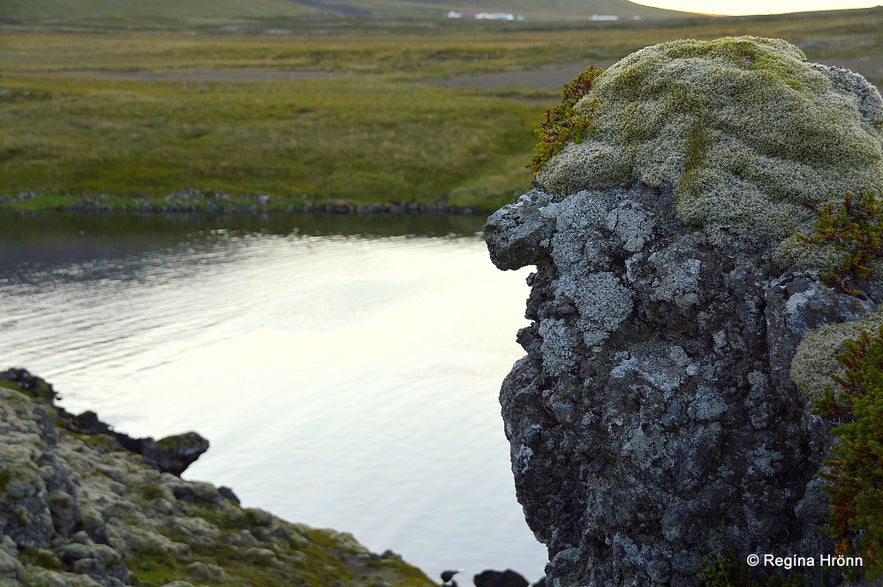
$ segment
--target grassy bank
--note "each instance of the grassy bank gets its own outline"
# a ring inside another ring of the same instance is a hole
[[[0,41],[0,186],[5,208],[43,209],[97,200],[117,206],[164,202],[169,194],[190,189],[247,204],[263,193],[282,207],[343,199],[355,203],[404,201],[493,208],[529,186],[530,173],[526,168],[544,110],[560,98],[560,88],[523,86],[517,72],[561,63],[607,64],[644,45],[685,36],[705,38],[742,34],[783,37],[803,48],[812,60],[868,64],[865,73],[876,84],[883,43],[883,9],[785,17],[680,21],[661,25],[558,25],[462,23],[419,21],[256,19],[236,25],[237,34],[218,34],[218,25],[192,20],[171,20],[163,30],[133,30],[139,21],[127,19],[101,31],[53,24],[5,25]],[[512,72],[509,87],[438,87],[432,81],[490,72]]]
[[[68,78],[30,78],[2,79],[0,122],[5,131],[0,139],[0,193],[37,192],[41,197],[20,202],[20,206],[58,205],[58,197],[67,194],[95,196],[104,193],[132,203],[187,188],[233,196],[263,194],[297,202],[344,198],[357,202],[432,201],[447,197],[451,204],[469,204],[472,197],[490,195],[482,179],[500,174],[497,187],[511,193],[529,180],[529,173],[517,165],[523,152],[531,147],[530,129],[535,109],[523,103],[460,94],[451,90],[365,78],[306,80],[295,84],[143,82]]]

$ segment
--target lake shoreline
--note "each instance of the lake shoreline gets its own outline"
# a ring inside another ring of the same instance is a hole
[[[417,201],[355,201],[345,198],[318,200],[305,196],[272,196],[265,194],[240,196],[189,189],[173,193],[163,197],[141,197],[131,198],[102,195],[90,196],[66,194],[62,196],[25,192],[14,196],[0,195],[0,211],[45,212],[167,214],[194,213],[213,215],[283,213],[290,214],[311,213],[378,215],[389,214],[418,214],[489,215],[494,209],[475,206],[461,206],[448,204],[442,199],[430,203]]]
[[[0,525],[4,530],[0,559],[4,564],[0,578],[13,585],[69,584],[120,587],[127,585],[180,585],[248,582],[255,586],[276,584],[279,579],[315,586],[337,581],[347,585],[431,586],[435,584],[421,571],[390,551],[375,555],[348,533],[291,523],[260,509],[243,507],[230,488],[180,478],[181,470],[161,466],[126,445],[130,437],[114,432],[90,411],[75,417],[55,403],[58,395],[49,383],[23,369],[0,370],[0,396],[7,407],[0,416],[5,428],[0,444],[4,457],[0,477],[4,507],[0,507]]]

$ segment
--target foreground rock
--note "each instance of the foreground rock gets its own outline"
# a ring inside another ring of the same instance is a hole
[[[714,561],[724,561],[748,580],[805,572],[818,581],[820,555],[834,554],[834,546],[822,530],[830,507],[817,473],[833,442],[828,423],[811,413],[812,401],[790,378],[792,360],[805,336],[825,323],[845,323],[874,315],[883,295],[879,264],[856,297],[827,287],[818,276],[837,252],[801,247],[795,233],[811,234],[818,207],[852,193],[883,193],[883,103],[878,92],[855,73],[804,62],[801,52],[784,42],[745,38],[705,42],[683,41],[644,49],[605,71],[576,109],[592,115],[596,130],[581,143],[570,143],[538,172],[536,188],[489,218],[485,231],[491,258],[503,270],[535,265],[526,312],[532,323],[517,335],[528,355],[516,363],[501,387],[501,400],[517,493],[531,528],[548,549],[547,584],[556,587],[638,585],[698,586]],[[814,557],[815,568],[745,567],[748,554]],[[842,574],[826,570],[826,584],[837,584]]]
[[[475,587],[528,587],[529,583],[524,577],[510,569],[504,571],[486,570],[474,576],[473,580]]]
[[[259,509],[242,508],[231,490],[202,482],[182,480],[178,475],[206,446],[205,440],[192,433],[160,440],[134,439],[112,432],[92,414],[73,417],[55,404],[52,386],[20,369],[0,372],[0,583],[3,587],[165,585],[180,587],[209,585],[290,586],[426,586],[435,584],[391,553],[373,555],[348,534],[289,523]],[[123,447],[131,441],[137,450]]]

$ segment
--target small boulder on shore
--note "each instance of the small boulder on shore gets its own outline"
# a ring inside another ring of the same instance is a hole
[[[474,576],[474,583],[476,587],[528,587],[529,583],[525,578],[518,573],[510,569],[501,572],[494,570],[486,570]]]

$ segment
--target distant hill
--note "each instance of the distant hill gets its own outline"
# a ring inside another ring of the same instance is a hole
[[[528,21],[587,20],[591,18],[601,21],[617,17],[624,20],[639,19],[653,20],[689,16],[689,13],[664,10],[635,4],[626,0],[247,0],[83,0],[0,0],[0,19],[30,20],[63,19],[84,20],[94,18],[134,17],[155,18],[206,18],[210,19],[284,17],[332,15],[359,17],[395,17],[446,18],[450,12],[459,13],[468,18],[480,13],[503,13],[522,17]]]

